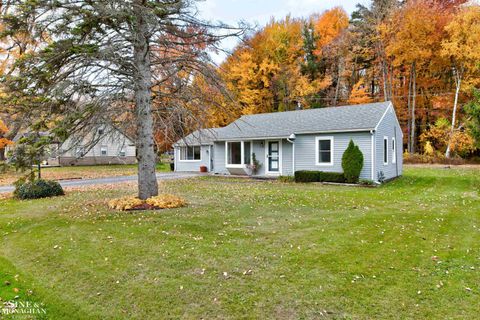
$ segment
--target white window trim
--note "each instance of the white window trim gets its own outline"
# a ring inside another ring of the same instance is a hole
[[[245,143],[250,143],[250,163],[252,163],[253,145],[252,141],[225,141],[225,162],[226,168],[246,168],[247,165],[245,164],[244,153],[245,148],[244,147]],[[240,143],[241,145],[241,164],[229,164],[228,161],[228,144],[231,143]]]
[[[178,148],[178,161],[184,163],[190,163],[201,162],[202,160],[202,150],[201,146],[183,146]],[[200,159],[198,160],[182,160],[181,157],[181,152],[182,148],[186,148],[188,147],[199,147],[200,149]]]
[[[392,164],[396,164],[397,153],[396,148],[396,141],[395,137],[392,137]]]
[[[283,154],[282,147],[282,140],[266,140],[265,143],[265,174],[270,175],[282,175],[283,160],[282,155]],[[268,148],[269,142],[278,142],[279,146],[279,151],[278,149],[279,155],[279,170],[277,171],[270,171],[269,168],[269,161],[268,156],[269,150]]]
[[[104,145],[101,145],[100,150],[100,155],[103,156],[108,156],[108,146]],[[105,150],[105,154],[103,154],[103,150]]]
[[[389,156],[389,151],[390,147],[389,144],[389,140],[388,136],[384,136],[383,141],[382,149],[383,151],[382,155],[383,159],[382,158],[383,164],[383,165],[387,165],[390,163],[388,162]],[[385,140],[386,142],[386,149],[385,146]],[[385,163],[385,159],[387,160]],[[386,151],[386,155],[385,153]]]
[[[315,137],[315,165],[318,166],[333,166],[334,164],[334,137],[332,136],[319,136]],[[330,140],[331,146],[331,161],[327,163],[325,162],[319,162],[320,158],[319,157],[319,141],[323,141],[324,140]]]

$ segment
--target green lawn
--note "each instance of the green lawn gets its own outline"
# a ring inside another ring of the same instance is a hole
[[[44,319],[160,319],[164,318],[205,319],[412,319],[472,319],[478,317],[480,309],[480,169],[428,169],[407,169],[404,177],[379,188],[359,188],[226,179],[213,177],[163,183],[163,189],[185,196],[191,204],[186,208],[155,212],[119,213],[106,209],[105,200],[134,192],[128,186],[71,193],[62,198],[32,201],[0,200],[0,296],[4,301],[18,295],[19,299],[44,303],[47,313]]]

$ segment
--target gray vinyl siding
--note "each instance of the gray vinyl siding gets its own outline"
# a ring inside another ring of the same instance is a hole
[[[293,164],[292,159],[293,161],[292,143],[288,142],[287,140],[283,140],[282,143],[282,170],[281,174],[285,176],[290,176],[294,175],[293,168]]]
[[[402,131],[398,124],[394,110],[390,108],[385,115],[385,116],[379,124],[375,133],[376,148],[375,173],[375,179],[377,179],[379,172],[383,172],[385,179],[390,179],[403,174],[403,159],[402,146],[403,144]],[[384,137],[388,137],[388,164],[384,165]],[[395,135],[397,160],[395,164],[392,163],[392,139]]]
[[[206,166],[210,170],[210,151],[211,146],[205,145],[201,147],[201,161],[180,161],[180,147],[175,147],[174,152],[175,150],[174,160],[175,158],[175,172],[199,172],[201,166]]]
[[[214,167],[213,172],[216,174],[228,174],[228,172],[226,168],[225,149],[225,142],[221,141],[219,142],[215,142],[213,147],[214,151],[213,150],[214,160]]]
[[[252,152],[255,153],[256,158],[259,162],[260,164],[260,168],[258,169],[257,176],[261,176],[265,175],[266,157],[265,152],[265,141],[253,141],[253,147]]]
[[[372,142],[372,137],[370,132],[354,132],[350,133],[313,134],[305,135],[297,135],[295,143],[295,171],[304,170],[312,170],[330,172],[343,172],[342,165],[342,157],[351,139],[358,145],[364,156],[364,165],[360,177],[364,179],[372,179],[372,163],[371,156],[372,152],[371,148]],[[333,159],[333,165],[324,166],[316,165],[316,137],[333,137],[334,152]]]

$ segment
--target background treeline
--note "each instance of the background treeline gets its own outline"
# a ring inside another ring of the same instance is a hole
[[[205,104],[211,109],[206,123],[210,126],[224,126],[243,114],[284,111],[300,108],[316,108],[391,100],[394,104],[404,131],[405,149],[412,153],[468,157],[473,156],[480,145],[479,128],[479,101],[476,89],[480,80],[480,6],[459,1],[431,0],[398,1],[394,0],[374,0],[369,8],[359,5],[350,17],[339,7],[302,19],[293,18],[288,16],[281,20],[272,20],[264,27],[246,38],[217,69],[230,93],[230,99],[198,77],[194,80],[197,86],[208,98]]]

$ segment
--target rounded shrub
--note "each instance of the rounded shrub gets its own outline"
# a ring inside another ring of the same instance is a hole
[[[358,146],[354,144],[353,140],[350,140],[349,144],[342,157],[342,166],[344,173],[345,178],[347,183],[356,183],[359,181],[359,177],[364,163],[364,158],[362,153]]]
[[[27,182],[16,186],[14,193],[15,196],[20,199],[36,199],[64,195],[63,189],[59,183],[55,181],[39,179],[32,182]]]

